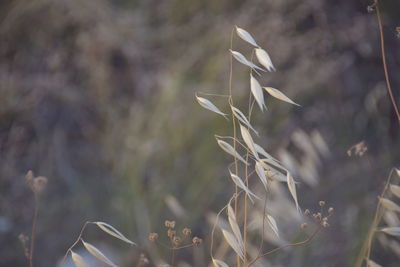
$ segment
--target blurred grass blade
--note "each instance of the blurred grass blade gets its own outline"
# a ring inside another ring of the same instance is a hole
[[[269,225],[276,235],[278,237],[279,237],[279,233],[276,221],[271,215],[267,214],[265,215],[267,215],[267,219]]]
[[[260,47],[259,46],[251,35],[250,33],[243,29],[236,26],[235,25],[236,29],[237,35],[242,39],[247,42],[256,47]]]
[[[196,95],[196,99],[200,105],[204,108],[221,115],[225,117],[227,120],[227,117],[228,115],[219,110],[212,102],[207,99],[200,97]]]
[[[390,190],[396,197],[400,198],[400,186],[395,185],[391,184],[390,185]]]
[[[366,259],[367,265],[367,267],[382,267],[382,265],[378,264],[375,262],[369,259]]]
[[[252,199],[252,195],[254,198],[261,199],[253,193],[244,183],[240,177],[230,172],[231,177],[234,183],[241,189],[246,192],[246,193],[249,197],[249,198],[254,205],[254,200]]]
[[[274,88],[270,87],[263,87],[270,95],[282,101],[295,105],[300,106],[300,105],[294,102],[280,91]]]
[[[132,245],[137,245],[137,244],[125,237],[125,236],[112,226],[106,223],[102,222],[94,222],[97,226],[105,232],[123,241]]]
[[[255,170],[257,174],[265,188],[266,191],[267,189],[267,180],[264,169],[260,163],[258,162],[256,162],[255,166]]]
[[[217,139],[217,142],[220,147],[226,152],[244,163],[244,164],[249,165],[249,163],[238,153],[235,150],[231,145],[226,142],[222,140]]]
[[[267,70],[271,72],[271,71],[275,71],[275,67],[273,65],[270,57],[266,51],[260,48],[256,48],[258,49],[255,49],[256,56],[261,65],[267,69]]]
[[[287,173],[287,182],[288,188],[295,202],[297,210],[300,211],[299,205],[298,204],[296,188],[294,180],[292,176],[288,171]]]
[[[264,98],[263,91],[258,81],[250,74],[250,83],[251,91],[255,99],[261,110],[262,112],[264,108],[267,109],[265,103]]]
[[[386,209],[398,212],[400,212],[400,206],[397,205],[397,204],[390,200],[385,198],[380,198],[380,202],[385,209],[386,207]]]
[[[248,127],[257,135],[258,135],[258,132],[255,130],[247,119],[245,115],[237,108],[231,105],[231,108],[235,117],[242,123]]]
[[[73,261],[76,266],[77,267],[89,267],[89,266],[85,261],[80,255],[76,253],[71,250],[71,256]]]
[[[220,260],[214,259],[214,258],[212,259],[214,266],[215,267],[229,267],[228,264],[227,264],[224,262]]]
[[[265,69],[261,68],[253,63],[249,61],[239,52],[231,50],[229,50],[235,59],[241,63],[251,68],[256,69],[262,71],[266,71]]]
[[[388,228],[384,228],[380,230],[380,231],[385,233],[389,235],[396,236],[400,236],[400,227],[386,227]]]
[[[233,233],[240,244],[242,246],[243,246],[243,242],[241,232],[237,222],[236,217],[234,211],[229,202],[228,207],[228,220],[231,227]]]
[[[88,251],[90,253],[95,257],[101,261],[111,266],[116,267],[118,266],[116,265],[110,260],[98,249],[94,246],[89,243],[84,242],[81,238],[81,240],[84,246]]]
[[[244,141],[247,146],[257,160],[259,160],[259,157],[254,145],[254,142],[248,130],[242,125],[240,125],[241,134]]]
[[[239,257],[243,260],[244,256],[243,248],[236,239],[234,235],[231,233],[223,229],[222,228],[223,235],[228,244],[229,244]]]

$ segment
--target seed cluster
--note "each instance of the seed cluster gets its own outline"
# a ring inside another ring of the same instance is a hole
[[[320,202],[319,200],[320,211],[318,212],[313,213],[308,209],[307,208],[304,212],[304,215],[312,217],[315,222],[325,228],[328,227],[329,227],[329,221],[328,223],[329,218],[333,213],[334,212],[334,208],[333,207],[329,207],[327,211],[327,214],[324,214],[324,208],[326,204],[326,202],[321,200]],[[303,223],[299,226],[303,229],[305,229],[307,227],[307,223]]]
[[[191,229],[186,227],[181,230],[182,236],[178,235],[176,230],[175,229],[176,223],[175,221],[165,220],[164,225],[167,229],[166,233],[173,247],[173,248],[177,248],[181,245],[183,245],[184,241],[190,240],[192,236],[192,231]],[[153,232],[148,235],[148,237],[149,241],[153,242],[157,241],[159,237],[158,233],[154,232]],[[191,244],[195,246],[197,246],[201,244],[202,243],[202,239],[196,236],[191,239]],[[185,246],[190,246],[190,244],[186,244]]]
[[[45,188],[47,184],[48,180],[47,178],[42,176],[34,177],[34,175],[32,171],[30,170],[25,176],[25,178],[29,185],[31,189],[35,194],[39,194],[42,193]]]

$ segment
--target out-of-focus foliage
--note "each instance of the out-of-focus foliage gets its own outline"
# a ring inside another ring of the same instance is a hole
[[[399,128],[387,97],[381,63],[375,15],[366,12],[367,1],[271,0],[227,1],[150,0],[136,1],[87,1],[45,0],[35,1],[18,0],[0,2],[0,235],[0,266],[19,266],[25,264],[22,247],[17,238],[20,233],[29,234],[32,215],[32,196],[22,177],[29,169],[50,179],[40,204],[35,260],[38,266],[54,266],[76,237],[82,224],[88,220],[108,221],[146,249],[146,234],[161,228],[165,219],[172,218],[192,228],[196,234],[206,238],[210,230],[206,222],[206,214],[217,209],[233,189],[227,187],[226,158],[213,137],[213,133],[226,134],[229,126],[224,119],[201,111],[194,99],[194,91],[227,93],[228,87],[230,34],[235,24],[245,27],[270,54],[277,71],[260,82],[263,86],[279,88],[302,105],[301,109],[279,104],[267,97],[267,106],[273,106],[272,110],[257,115],[257,121],[263,122],[256,129],[269,138],[260,141],[270,152],[297,166],[297,174],[310,182],[301,183],[299,192],[305,208],[323,198],[335,207],[336,213],[329,228],[311,246],[282,253],[272,260],[286,266],[348,266],[353,262],[370,223],[381,185],[390,169],[400,157]],[[395,35],[400,5],[396,0],[382,1],[389,67],[394,88],[400,88],[400,77],[395,75],[400,67],[399,42]],[[245,101],[249,90],[248,77],[241,66],[234,65],[234,94]],[[369,150],[362,158],[347,158],[346,149],[364,139]],[[139,251],[122,249],[114,253],[128,265],[137,262]],[[312,151],[307,140],[320,140],[322,136],[329,150],[324,157]],[[391,267],[397,261],[376,250],[374,259]],[[247,46],[235,39],[234,47],[245,51]],[[189,262],[202,262],[183,253],[182,258]],[[171,209],[176,198],[184,210]],[[224,112],[229,109],[217,98],[216,103]],[[210,259],[206,248],[201,258],[206,262]],[[91,239],[104,240],[107,236],[99,235]]]

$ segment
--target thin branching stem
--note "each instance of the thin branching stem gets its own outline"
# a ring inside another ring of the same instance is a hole
[[[175,247],[177,246],[172,246],[172,247],[165,244],[157,240],[157,244],[158,244],[162,246],[167,249],[172,250],[178,250],[191,247],[195,245],[193,243],[181,246]]]
[[[63,266],[66,259],[68,255],[68,254],[76,244],[80,241],[84,231],[87,225],[93,223],[89,221],[85,222],[85,223],[81,229],[80,233],[78,237],[75,241],[68,249],[65,254],[61,263],[61,266]]]
[[[237,196],[236,194],[230,198],[227,205],[224,206],[217,214],[216,219],[211,232],[211,237],[210,252],[211,258],[214,259],[213,255],[213,251],[214,237],[215,229],[219,221],[219,217],[222,212],[227,209],[228,203],[229,205],[231,202],[231,201],[237,198],[238,198],[242,191],[239,191]],[[240,262],[240,257],[239,259],[239,264]]]
[[[306,239],[302,241],[294,243],[292,243],[279,247],[276,248],[266,252],[258,256],[251,262],[250,261],[249,267],[255,263],[256,261],[262,257],[275,253],[286,248],[291,247],[303,245],[313,240],[317,234],[321,231],[322,227],[322,225],[318,225],[320,226]]]

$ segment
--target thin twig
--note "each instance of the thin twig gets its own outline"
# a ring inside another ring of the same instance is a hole
[[[263,207],[263,212],[262,229],[261,240],[257,256],[256,257],[256,258],[261,256],[262,252],[262,250],[264,243],[264,237],[265,225],[266,209],[267,201],[268,197],[266,193],[264,204]]]
[[[88,221],[86,222],[85,223],[81,229],[80,233],[78,237],[74,243],[69,247],[65,254],[61,263],[61,266],[63,266],[66,259],[68,255],[68,254],[76,244],[80,241],[82,236],[85,229],[88,224],[93,223],[89,221]]]
[[[39,204],[38,201],[38,197],[37,193],[34,193],[34,212],[32,224],[31,235],[31,239],[29,255],[29,267],[33,267],[33,261],[34,249],[36,230],[36,225],[37,221],[38,209]]]
[[[212,96],[221,97],[225,97],[229,98],[231,96],[229,95],[219,94],[209,93],[198,91],[197,92],[198,94],[203,95]]]
[[[175,250],[173,248],[172,253],[171,266],[172,267],[174,266]]]
[[[382,61],[385,77],[386,85],[387,85],[387,89],[391,103],[394,109],[399,123],[400,123],[400,114],[393,94],[389,77],[386,59],[385,51],[384,36],[382,23],[380,11],[379,6],[379,1],[375,0],[374,4],[376,12],[378,25],[379,26],[380,38],[381,49]]]
[[[264,253],[258,256],[251,262],[250,261],[249,267],[254,264],[257,260],[264,256],[269,255],[284,249],[290,247],[292,247],[302,245],[307,243],[313,240],[314,237],[319,233],[322,228],[322,225],[318,225],[320,226],[306,239],[302,241],[285,245],[271,250]]]
[[[243,228],[244,236],[243,241],[244,239],[244,266],[246,267],[247,265],[247,229],[248,211],[247,194],[245,194],[244,203],[244,223]],[[248,119],[249,123],[251,122],[251,118],[254,102],[255,100],[252,99],[252,95],[250,90],[249,94],[248,115]],[[245,184],[248,188],[249,186],[248,165],[246,163],[245,168]],[[246,155],[246,162],[248,162],[250,154],[249,150],[247,150]],[[254,49],[251,57],[251,61],[252,60],[254,53]],[[248,129],[250,129],[250,126],[248,126]]]
[[[193,243],[185,245],[178,247],[172,247],[165,244],[157,240],[157,244],[158,244],[162,246],[167,249],[172,250],[178,250],[191,247],[195,245]]]
[[[211,237],[210,254],[212,259],[215,259],[213,255],[213,249],[214,237],[215,229],[218,223],[220,214],[225,210],[227,209],[228,205],[230,205],[231,201],[236,198],[238,198],[243,191],[239,191],[237,195],[232,196],[228,202],[217,214],[216,219],[211,232]],[[239,259],[239,265],[240,263],[240,257]]]
[[[229,100],[229,104],[234,107],[233,102],[232,81],[233,77],[233,57],[231,53],[230,54],[230,64],[229,85],[229,96],[230,94]],[[233,146],[235,151],[236,151],[236,122],[233,110],[231,108],[232,115],[232,119],[234,138]],[[238,193],[238,187],[239,186],[235,185],[234,209],[235,217],[237,217],[238,211],[238,197],[237,199]],[[230,44],[230,48],[232,51],[233,47],[233,42],[234,32],[235,28],[233,28],[231,32]],[[235,155],[234,159],[235,165],[235,175],[238,175],[238,161]],[[240,257],[237,255],[236,259],[237,263],[237,267],[241,267]]]

